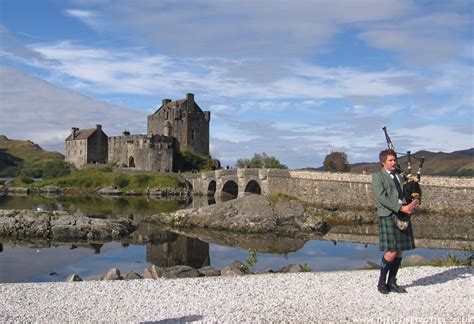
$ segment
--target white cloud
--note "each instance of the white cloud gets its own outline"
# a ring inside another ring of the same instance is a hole
[[[83,9],[71,9],[75,16],[101,32],[105,27],[111,34],[125,34],[141,44],[154,47],[164,53],[183,57],[198,56],[215,56],[231,58],[242,58],[257,57],[279,61],[331,51],[331,41],[337,36],[349,30],[360,34],[360,38],[371,46],[399,54],[408,62],[414,63],[441,62],[454,57],[463,45],[462,37],[466,38],[472,25],[472,19],[469,13],[472,9],[472,2],[464,1],[443,5],[425,5],[409,0],[360,0],[356,1],[338,0],[311,0],[279,1],[270,0],[252,1],[248,0],[240,1],[192,0],[184,4],[170,0],[158,1],[136,0],[131,6],[128,1],[122,0],[93,5],[83,4]],[[244,74],[249,72],[242,68],[236,74]],[[252,73],[256,77],[268,77],[268,72],[259,76]],[[87,9],[94,8],[94,15]],[[101,14],[100,22],[95,16]]]
[[[94,13],[90,11],[74,9],[70,9],[65,11],[66,13],[74,17],[76,17],[82,19],[87,19],[95,16],[95,14]]]
[[[24,45],[19,42],[13,37],[8,29],[0,25],[0,56],[9,56],[19,58],[34,64],[40,64],[48,66],[54,65],[58,65],[61,63],[54,59],[50,59],[46,57],[41,53]]]
[[[29,139],[51,150],[63,151],[65,137],[70,133],[71,127],[76,126],[82,128],[94,128],[96,124],[102,124],[105,131],[109,136],[118,135],[126,128],[136,133],[142,133],[146,131],[146,114],[136,111],[98,101],[72,91],[56,87],[42,80],[27,75],[12,68],[0,66],[0,105],[0,125],[1,133],[15,139]]]
[[[93,11],[76,9],[68,9],[64,11],[66,15],[76,18],[80,20],[88,26],[93,29],[100,30],[98,31],[103,31],[106,27],[101,18],[99,13]]]
[[[450,152],[464,149],[472,147],[474,144],[474,135],[472,125],[470,135],[453,127],[440,125],[425,125],[420,127],[403,127],[396,131],[398,135],[407,138],[406,134],[410,134],[410,142],[408,147],[413,151],[419,150],[442,151]]]
[[[464,35],[472,26],[471,18],[465,14],[444,12],[423,15],[413,18],[406,19],[399,21],[375,24],[360,33],[360,38],[366,41],[371,45],[377,48],[391,50],[403,56],[404,60],[411,63],[424,65],[448,61],[459,54],[464,45],[462,39]]]
[[[398,80],[404,79],[413,81],[419,79],[421,83],[426,81],[411,72],[389,70],[376,72],[367,72],[350,68],[328,68],[307,64],[289,65],[284,68],[290,73],[268,82],[260,82],[254,79],[246,79],[242,76],[238,77],[230,74],[228,68],[229,60],[221,61],[213,59],[179,59],[161,55],[149,55],[138,49],[109,50],[76,45],[68,42],[54,44],[37,44],[34,49],[43,56],[62,63],[53,69],[80,82],[82,88],[89,86],[88,92],[99,93],[153,94],[159,91],[169,93],[182,93],[192,89],[213,97],[228,98],[244,98],[260,100],[294,98],[319,101],[324,98],[341,98],[355,96],[364,96],[375,97],[407,94],[414,90]],[[264,109],[269,109],[270,102],[260,103],[250,103]],[[279,102],[278,106],[283,108],[291,104]]]
[[[108,25],[109,30],[136,36],[138,41],[145,42],[172,54],[178,54],[186,57],[190,54],[204,56],[246,57],[256,55],[260,57],[291,57],[325,49],[328,41],[348,24],[363,23],[395,18],[407,12],[413,7],[409,1],[386,0],[332,1],[327,0],[311,1],[306,0],[294,1],[275,1],[271,0],[253,1],[226,1],[204,0],[187,1],[185,5],[174,1],[158,1],[136,0],[131,6],[129,1],[116,1],[101,5],[92,6],[96,11],[100,11],[104,25]]]

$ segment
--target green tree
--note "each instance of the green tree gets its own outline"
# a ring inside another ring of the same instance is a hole
[[[348,160],[346,153],[342,152],[332,152],[327,155],[326,155],[325,159],[323,163],[323,167],[324,171],[337,172],[349,172],[350,170]]]
[[[283,169],[287,169],[288,167],[280,162],[277,158],[273,156],[269,156],[265,153],[255,153],[253,157],[249,160],[250,159],[238,159],[236,163],[236,168],[270,168]]]
[[[42,177],[46,179],[56,178],[62,176],[68,175],[75,169],[73,165],[71,163],[61,160],[52,160],[44,162],[41,168]]]
[[[220,168],[220,164],[218,160],[214,159],[209,155],[195,152],[189,148],[185,148],[179,152],[175,153],[174,160],[174,171],[194,171],[192,170],[201,171],[208,171],[218,169]]]

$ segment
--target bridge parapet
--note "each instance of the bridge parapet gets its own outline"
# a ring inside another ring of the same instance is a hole
[[[371,180],[371,174],[360,174],[338,173],[275,169],[228,169],[183,176],[192,184],[194,192],[206,195],[210,193],[218,196],[229,191],[236,196],[245,195],[245,191],[267,195],[274,193],[287,193],[308,202],[314,203],[323,207],[338,208],[346,207],[374,208],[374,204],[370,188]],[[423,193],[422,207],[428,210],[434,210],[438,212],[474,214],[474,178],[439,177],[431,176],[423,176],[421,182]]]

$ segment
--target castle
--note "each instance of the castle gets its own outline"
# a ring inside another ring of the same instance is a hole
[[[162,104],[153,114],[147,116],[147,134],[131,134],[126,129],[121,136],[107,137],[100,124],[91,129],[79,129],[73,126],[71,134],[65,139],[65,159],[80,169],[89,164],[107,164],[114,167],[123,167],[141,171],[162,172],[176,171],[174,165],[174,157],[181,149],[188,148],[197,153],[209,154],[209,134],[210,112],[202,110],[194,99],[194,94],[188,93],[184,99],[177,100],[163,99]]]

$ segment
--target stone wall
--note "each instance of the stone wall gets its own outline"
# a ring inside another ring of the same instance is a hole
[[[141,135],[125,135],[121,136],[109,137],[108,152],[108,163],[114,167],[126,167],[137,170],[158,172],[163,171],[171,171],[173,167],[173,156],[175,141],[173,138],[157,135],[153,136]]]
[[[268,175],[269,187],[269,193],[282,192],[297,196],[303,200],[328,208],[376,208],[371,191],[371,175],[361,175],[320,172],[289,171],[269,170]],[[474,179],[469,178],[436,177],[424,176],[421,181],[422,191],[422,205],[420,210],[451,214],[474,214]]]
[[[73,140],[65,142],[65,160],[71,163],[78,168],[81,168],[87,164],[87,151],[88,147],[87,143],[87,139],[82,140]]]
[[[238,196],[242,195],[249,181],[256,181],[260,187],[262,194],[266,195],[278,193],[284,193],[294,196],[320,207],[331,209],[352,209],[357,208],[375,211],[375,203],[372,197],[371,188],[371,175],[339,173],[281,170],[275,169],[232,169],[185,176],[187,181],[193,186],[193,192],[207,194],[209,183],[216,180],[216,196],[218,197],[226,182],[233,181],[238,184]],[[423,176],[421,183],[423,193],[420,211],[464,215],[474,215],[474,178],[435,177]]]

